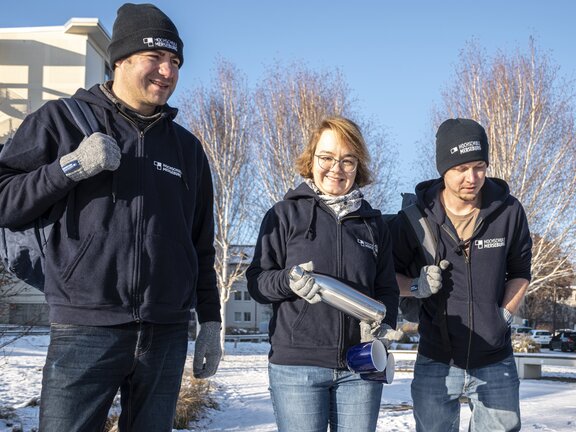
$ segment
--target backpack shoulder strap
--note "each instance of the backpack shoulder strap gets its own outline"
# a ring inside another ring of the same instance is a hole
[[[68,98],[62,98],[62,100],[70,112],[78,127],[85,136],[89,136],[93,133],[99,131],[99,125],[93,112],[88,103],[73,97]]]
[[[426,217],[419,208],[416,203],[409,205],[401,210],[405,215],[417,238],[420,245],[427,264],[436,264],[437,256],[437,240]]]

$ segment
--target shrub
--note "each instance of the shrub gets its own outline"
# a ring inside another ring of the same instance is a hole
[[[193,377],[192,371],[187,369],[184,373],[175,413],[173,429],[188,429],[190,423],[199,420],[204,412],[208,408],[217,408],[217,404],[210,395],[211,390],[209,381],[197,379]],[[104,432],[118,432],[118,415],[114,414],[109,417],[104,428]]]
[[[540,345],[534,341],[531,337],[525,334],[514,334],[512,337],[512,344],[514,352],[535,353],[540,352]]]
[[[398,330],[402,331],[402,338],[397,342],[405,344],[415,344],[419,341],[418,327],[418,323],[406,322],[400,326]]]
[[[200,419],[204,411],[208,408],[217,408],[217,404],[210,395],[210,381],[206,380],[202,380],[194,378],[192,372],[188,370],[184,373],[175,415],[174,424],[174,429],[187,429],[190,422],[196,421]]]

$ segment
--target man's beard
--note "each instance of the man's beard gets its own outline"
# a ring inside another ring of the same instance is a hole
[[[461,193],[460,192],[459,197],[462,201],[470,202],[473,202],[477,200],[478,196],[478,193]]]

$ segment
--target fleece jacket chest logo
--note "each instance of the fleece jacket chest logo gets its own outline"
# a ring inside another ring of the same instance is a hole
[[[158,161],[153,161],[154,165],[158,171],[166,172],[166,173],[179,177],[183,176],[182,175],[182,171],[179,169]]]
[[[370,249],[375,253],[377,254],[378,252],[378,246],[376,245],[360,239],[357,239],[358,244],[360,244],[360,246]]]
[[[487,249],[505,247],[506,243],[506,238],[502,237],[504,238],[481,239],[477,240],[474,241],[474,245],[475,245],[477,249]]]

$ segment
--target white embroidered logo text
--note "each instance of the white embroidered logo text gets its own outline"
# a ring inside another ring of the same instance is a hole
[[[506,243],[506,239],[504,238],[492,238],[494,239],[475,240],[474,243],[477,249],[482,249],[495,248],[504,247]]]
[[[161,162],[155,161],[153,163],[157,170],[159,170],[175,176],[180,177],[182,176],[182,173],[180,169],[173,167],[170,166]]]
[[[370,249],[375,253],[378,253],[378,246],[365,241],[360,239],[357,239],[357,242],[363,247]]]

